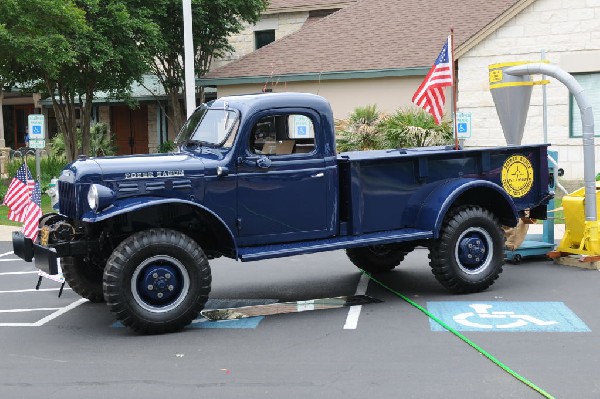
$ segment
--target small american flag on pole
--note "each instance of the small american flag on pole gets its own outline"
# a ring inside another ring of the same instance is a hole
[[[39,220],[42,215],[41,204],[41,190],[39,182],[36,181],[31,198],[24,212],[23,231],[24,235],[34,241],[37,237],[38,233],[38,228]]]
[[[15,221],[23,222],[24,218],[24,210],[29,205],[31,194],[35,184],[31,173],[28,168],[26,163],[24,162],[18,170],[15,176],[12,180],[9,186],[3,202],[6,205],[10,208],[8,218]]]
[[[443,114],[443,108],[445,101],[444,87],[453,86],[453,80],[452,65],[453,67],[451,36],[449,36],[442,50],[436,59],[434,64],[412,98],[412,102],[432,115],[436,124],[440,124]]]

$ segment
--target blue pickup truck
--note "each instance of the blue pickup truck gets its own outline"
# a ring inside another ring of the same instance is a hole
[[[336,153],[334,122],[330,104],[320,96],[295,93],[270,93],[227,97],[199,106],[179,133],[177,153],[97,158],[82,157],[65,168],[58,181],[59,201],[58,212],[41,217],[39,238],[34,243],[20,233],[13,234],[14,252],[26,261],[35,261],[36,267],[52,275],[61,271],[72,290],[93,302],[105,301],[120,322],[138,332],[155,334],[180,330],[196,318],[208,299],[211,285],[210,259],[225,256],[242,262],[344,249],[351,263],[371,273],[387,272],[398,266],[417,245],[429,248],[430,265],[436,279],[453,293],[479,292],[491,286],[502,271],[504,239],[501,225],[514,226],[526,210],[532,218],[545,218],[548,198],[547,145],[533,145],[464,150],[451,147],[407,148],[357,152]]]

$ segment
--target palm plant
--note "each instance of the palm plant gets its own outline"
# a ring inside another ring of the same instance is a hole
[[[436,124],[432,116],[428,113],[420,109],[414,108],[406,108],[398,111],[381,122],[380,129],[382,133],[382,141],[385,148],[419,147],[451,144],[453,132],[451,120],[443,120],[440,125]]]
[[[380,128],[379,127],[383,117],[376,108],[376,105],[368,105],[364,107],[357,107],[347,120],[336,121],[336,130],[338,134],[337,143],[338,151],[365,150],[381,148]]]

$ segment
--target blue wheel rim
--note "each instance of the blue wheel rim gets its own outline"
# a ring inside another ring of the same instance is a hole
[[[473,227],[465,230],[459,237],[456,243],[455,252],[455,260],[462,271],[468,274],[478,274],[489,266],[492,260],[493,250],[493,243],[490,234],[484,229],[477,227]]]
[[[148,311],[155,313],[167,312],[178,307],[185,298],[189,290],[189,276],[185,267],[180,261],[172,257],[163,255],[158,255],[144,261],[136,267],[131,280],[131,290],[135,301],[143,308]]]

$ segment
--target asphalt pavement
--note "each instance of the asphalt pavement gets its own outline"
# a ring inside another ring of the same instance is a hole
[[[81,299],[68,288],[58,299],[59,284],[44,279],[40,292],[33,289],[38,277],[32,265],[16,259],[2,234],[0,253],[0,390],[0,398],[140,398],[168,396],[175,398],[391,398],[535,398],[544,396],[522,382],[391,291],[363,277],[340,251],[247,263],[223,259],[211,260],[213,282],[209,305],[215,308],[289,301],[303,301],[297,313],[212,322],[200,318],[182,332],[158,336],[140,336],[119,325],[104,304],[93,304]],[[379,277],[381,282],[461,333],[488,354],[547,393],[558,398],[600,398],[600,384],[597,379],[600,321],[597,302],[600,272],[563,266],[538,258],[526,259],[519,265],[507,264],[497,282],[485,292],[467,295],[451,295],[432,277],[425,248],[417,248],[392,272]],[[364,293],[384,302],[356,307],[311,311],[309,300]]]

